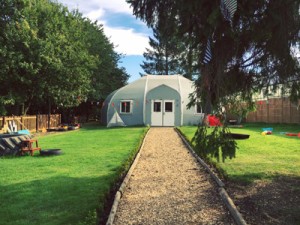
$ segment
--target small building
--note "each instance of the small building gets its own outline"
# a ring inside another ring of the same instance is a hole
[[[190,102],[189,95],[195,91],[192,81],[180,75],[147,75],[111,93],[106,99],[103,104],[102,111],[102,122],[108,126],[130,126],[139,125],[162,126],[171,126],[196,125],[200,123],[204,115],[201,108],[200,103],[188,109],[186,105]]]

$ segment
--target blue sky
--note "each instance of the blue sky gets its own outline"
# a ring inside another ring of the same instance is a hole
[[[103,25],[105,34],[115,46],[115,51],[124,55],[124,58],[121,59],[122,63],[119,65],[126,68],[127,73],[130,74],[129,83],[136,80],[140,77],[139,73],[144,73],[140,66],[140,65],[144,59],[142,55],[145,51],[145,47],[149,47],[149,38],[152,34],[152,30],[147,27],[144,23],[132,15],[132,10],[125,0],[58,0],[58,2],[68,7],[70,10],[77,9],[82,13],[84,17],[88,17],[93,21],[97,20],[99,24]]]

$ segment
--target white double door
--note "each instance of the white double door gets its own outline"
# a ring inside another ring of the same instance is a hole
[[[151,126],[174,126],[175,119],[174,112],[174,100],[152,100],[151,103]]]

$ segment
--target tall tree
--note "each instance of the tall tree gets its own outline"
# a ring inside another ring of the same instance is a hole
[[[193,54],[190,50],[192,48],[186,48],[186,43],[185,43],[175,35],[173,33],[166,25],[162,24],[156,25],[153,29],[153,34],[154,38],[149,37],[149,44],[151,48],[146,48],[146,51],[143,55],[146,60],[141,66],[146,74],[168,75],[177,74],[182,74],[186,77],[191,79],[195,69],[193,67]]]
[[[0,108],[4,111],[4,104],[24,105],[25,113],[31,106],[40,107],[49,103],[61,107],[73,107],[90,98],[103,98],[110,92],[126,83],[128,76],[124,69],[117,66],[120,56],[114,52],[113,46],[105,35],[101,27],[85,18],[77,11],[70,12],[66,7],[49,0],[8,0],[0,2],[0,81],[1,85],[0,94]]]
[[[132,7],[135,15],[145,21],[150,26],[154,27],[163,22],[166,26],[177,27],[174,33],[179,39],[190,42],[194,53],[197,57],[197,66],[200,72],[199,78],[195,81],[196,91],[193,95],[191,105],[200,97],[205,103],[205,112],[209,113],[234,96],[238,96],[240,100],[251,102],[253,93],[264,88],[271,87],[275,89],[283,87],[289,91],[291,99],[296,100],[300,98],[300,72],[299,61],[293,53],[293,48],[299,48],[300,37],[299,33],[300,21],[299,8],[300,4],[299,0],[259,0],[255,1],[249,0],[191,0],[187,1],[181,0],[126,0]],[[199,127],[195,137],[198,148],[203,156],[211,155],[218,158],[221,149],[223,160],[227,157],[234,157],[236,144],[233,140],[228,139],[226,128],[220,130],[215,129],[211,135],[207,135],[205,128]]]
[[[281,84],[285,84],[291,90],[292,98],[300,98],[299,85],[299,63],[292,53],[292,48],[299,45],[299,0],[263,0],[253,1],[249,0],[237,2],[237,10],[229,21],[222,11],[222,4],[225,0],[217,1],[205,0],[201,1],[193,0],[187,2],[182,0],[160,0],[156,1],[148,0],[127,0],[131,5],[136,16],[147,22],[149,26],[155,27],[158,23],[163,23],[167,26],[177,26],[179,31],[172,34],[183,40],[188,36],[193,45],[193,50],[197,56],[198,66],[201,75],[196,83],[198,95],[204,96],[214,107],[227,95],[233,92],[241,92],[241,97],[248,98],[253,92],[265,86],[277,87]],[[211,51],[211,59],[205,63],[203,61],[208,45]]]
[[[125,68],[118,67],[118,63],[122,56],[114,51],[114,46],[105,35],[103,30],[103,26],[98,24],[97,22],[93,22],[88,19],[84,18],[83,20],[84,28],[83,32],[85,35],[85,42],[88,43],[88,47],[89,53],[93,55],[98,61],[95,68],[93,69],[92,80],[92,87],[87,98],[91,101],[98,101],[101,99],[105,99],[108,94],[117,89],[123,86],[128,81],[129,76],[125,70]]]
[[[153,30],[153,34],[154,38],[149,37],[149,44],[151,49],[147,48],[145,53],[143,55],[146,60],[141,66],[146,74],[151,74],[164,75],[179,74],[183,72],[180,67],[180,63],[179,59],[180,55],[180,50],[179,43],[174,37],[166,35],[166,31],[157,26]]]

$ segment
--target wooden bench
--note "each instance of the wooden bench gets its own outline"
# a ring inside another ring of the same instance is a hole
[[[40,153],[41,149],[38,145],[38,141],[33,139],[27,139],[29,140],[25,140],[21,142],[21,155],[22,155],[26,152],[30,152],[30,155],[33,156],[34,151],[39,151]],[[35,142],[35,147],[34,145]]]

